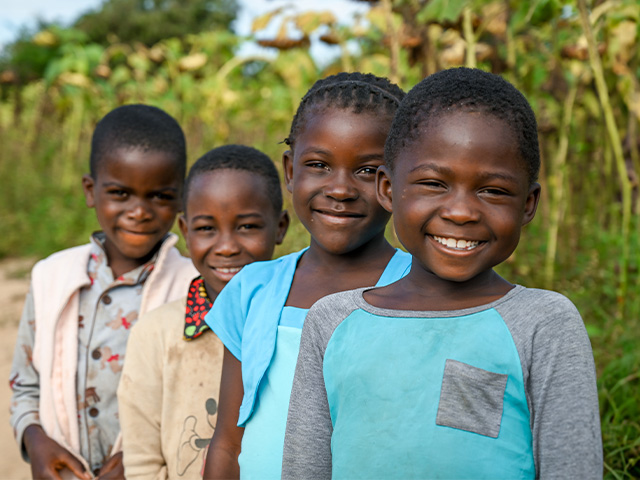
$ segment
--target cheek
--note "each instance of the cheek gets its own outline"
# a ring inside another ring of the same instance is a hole
[[[256,237],[243,239],[242,244],[244,249],[253,259],[260,260],[266,260],[270,258],[274,244],[275,233],[271,232],[264,232],[264,234],[254,236]]]
[[[212,242],[210,239],[206,239],[200,238],[192,233],[190,233],[186,243],[191,257],[193,262],[202,262],[208,251]]]

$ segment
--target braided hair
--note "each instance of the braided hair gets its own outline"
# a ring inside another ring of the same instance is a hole
[[[279,174],[272,160],[264,153],[254,148],[242,145],[233,144],[212,149],[199,158],[192,166],[186,179],[183,194],[184,204],[186,208],[190,188],[194,180],[204,173],[225,169],[229,169],[246,171],[261,178],[267,188],[267,193],[276,214],[282,212],[283,200]]]
[[[425,132],[430,123],[445,115],[457,112],[477,112],[491,115],[503,121],[512,131],[517,142],[521,157],[525,161],[530,184],[534,183],[537,179],[540,167],[540,156],[535,115],[524,95],[511,84],[500,76],[477,69],[461,67],[441,71],[426,78],[411,89],[398,109],[393,121],[385,146],[385,163],[391,169],[401,149],[405,148]]]
[[[144,151],[164,152],[174,158],[181,179],[185,177],[186,165],[186,143],[183,131],[177,121],[164,111],[156,107],[140,104],[130,104],[116,108],[103,117],[97,124],[92,137],[90,160],[90,174],[95,179],[101,164],[105,156],[118,149],[140,149]]]
[[[293,148],[297,137],[303,128],[308,116],[332,108],[348,109],[357,115],[364,112],[392,117],[406,93],[401,88],[392,83],[388,79],[358,72],[349,73],[343,72],[317,81],[302,99],[292,122],[289,136],[283,141]]]

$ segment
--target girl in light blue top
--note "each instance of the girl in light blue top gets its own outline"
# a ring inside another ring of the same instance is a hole
[[[301,330],[307,311],[317,300],[332,293],[366,286],[387,285],[404,276],[410,268],[410,257],[389,244],[383,235],[390,215],[377,201],[375,187],[376,169],[383,164],[384,144],[394,113],[405,92],[387,80],[370,74],[342,73],[316,82],[303,99],[293,120],[289,136],[285,141],[290,148],[283,156],[285,183],[293,198],[293,206],[301,222],[312,235],[308,249],[268,262],[258,262],[244,268],[222,291],[206,318],[207,323],[224,343],[225,349],[217,426],[210,447],[204,474],[205,478],[280,478],[286,420]]]

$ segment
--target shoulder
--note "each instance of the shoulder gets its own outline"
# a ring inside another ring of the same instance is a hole
[[[163,362],[159,359],[164,356],[170,346],[182,340],[182,327],[184,323],[184,308],[185,298],[165,304],[141,316],[131,329],[127,344],[125,370],[131,375],[131,369],[143,371],[155,371]]]
[[[138,332],[138,335],[160,331],[173,331],[180,328],[184,325],[186,297],[166,303],[161,306],[142,315],[132,330]]]
[[[282,282],[283,278],[289,276],[293,277],[298,260],[302,252],[296,252],[268,261],[258,261],[245,266],[229,283],[222,292],[240,287],[243,291],[253,291],[266,286],[274,282]]]
[[[572,344],[586,346],[590,344],[583,320],[574,304],[566,297],[559,293],[546,290],[518,287],[518,291],[511,295],[508,300],[498,305],[496,309],[508,327],[517,345],[525,348],[534,350],[554,348],[568,348]]]
[[[309,311],[305,321],[304,328],[310,330],[315,330],[319,332],[324,336],[331,335],[338,325],[355,311],[359,309],[365,287],[353,290],[345,291],[336,293],[323,297],[314,304]]]
[[[69,262],[82,262],[82,268],[86,268],[86,263],[89,257],[91,248],[91,243],[82,245],[73,247],[56,252],[41,260],[36,263],[33,268],[32,273],[36,273],[50,269],[56,268],[61,265],[69,266]]]
[[[360,307],[363,292],[368,288],[359,288],[353,290],[343,291],[328,295],[318,300],[311,308],[309,313],[331,313],[337,315],[348,315]]]
[[[257,275],[265,275],[266,276],[281,272],[289,267],[294,266],[294,269],[298,259],[301,256],[302,252],[294,252],[272,260],[254,262],[244,267],[240,273],[244,273],[245,277],[253,277]]]
[[[190,275],[194,271],[197,277],[197,272],[190,258],[183,256],[175,246],[171,245],[167,245],[166,250],[156,263],[156,265],[166,273],[187,271]]]
[[[182,331],[184,324],[185,303],[186,297],[178,300],[169,302],[142,315],[136,323],[132,327],[127,345],[128,353],[132,349],[153,350],[157,349],[162,350],[166,345],[174,343],[176,340],[182,340]]]
[[[580,319],[581,323],[581,317],[576,307],[566,296],[554,291],[533,288],[517,287],[518,291],[504,303],[503,308],[514,314],[528,318],[530,321],[535,320],[543,323],[556,321],[560,319]]]

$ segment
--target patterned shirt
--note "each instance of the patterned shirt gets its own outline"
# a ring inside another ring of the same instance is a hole
[[[81,455],[87,460],[92,470],[99,469],[109,457],[114,443],[120,431],[116,391],[123,365],[126,346],[131,326],[137,321],[141,302],[142,286],[154,267],[155,256],[149,262],[114,279],[103,247],[104,235],[99,233],[92,237],[92,250],[88,266],[88,274],[91,280],[91,285],[82,289],[79,296],[78,369],[76,378]]]
[[[142,286],[154,267],[157,255],[145,264],[115,279],[108,264],[103,246],[105,235],[99,232],[91,237],[91,256],[86,268],[92,284],[81,290],[79,296],[78,365],[76,385],[81,454],[88,462],[93,471],[99,470],[108,457],[120,430],[116,394],[130,328],[137,320],[142,297]],[[31,289],[26,297],[24,311],[19,326],[13,363],[9,384],[14,391],[11,408],[14,416],[19,419],[13,423],[23,425],[40,424],[39,413],[39,375],[33,364],[32,354],[35,337],[35,316],[33,294]],[[23,430],[13,432],[19,439],[22,435]]]

